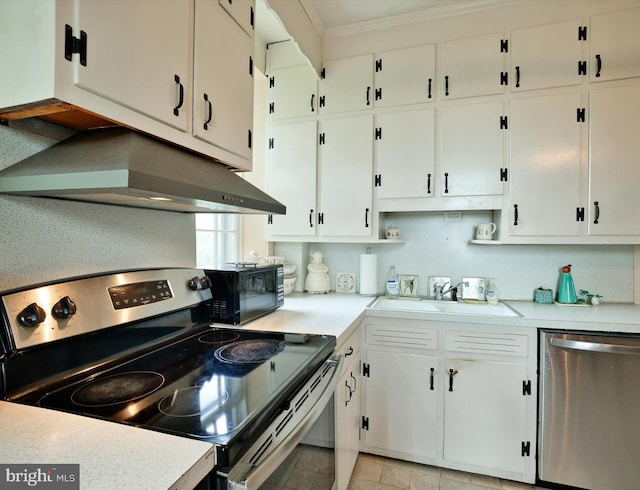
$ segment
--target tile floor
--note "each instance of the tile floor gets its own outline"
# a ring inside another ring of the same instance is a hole
[[[497,478],[461,472],[397,460],[361,453],[358,458],[349,486],[347,490],[395,490],[399,489],[418,490],[489,490],[493,489],[512,490],[542,490],[542,488],[534,485],[504,480]]]

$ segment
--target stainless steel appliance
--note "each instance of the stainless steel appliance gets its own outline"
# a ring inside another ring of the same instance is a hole
[[[640,336],[545,330],[540,332],[540,346],[539,475],[539,480],[588,489],[636,490],[640,479],[640,467],[635,449],[640,443],[640,425],[637,420],[640,409]]]
[[[213,297],[211,303],[212,321],[233,324],[242,324],[271,312],[283,305],[284,301],[284,275],[282,263],[274,265],[249,263],[235,263],[216,270],[204,270],[211,283]]]
[[[198,488],[235,489],[254,489],[259,487],[296,446],[331,400],[341,361],[334,356],[335,336],[297,335],[213,327],[209,323],[211,293],[210,282],[203,270],[181,269],[159,269],[124,272],[74,279],[1,294],[2,318],[0,364],[0,395],[7,401],[49,408],[208,441],[215,445],[215,469]]]

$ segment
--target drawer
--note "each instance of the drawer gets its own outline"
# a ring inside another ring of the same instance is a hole
[[[355,359],[360,352],[361,348],[361,331],[359,327],[336,349],[336,355],[344,355],[344,370],[348,367],[353,359]]]
[[[524,357],[528,357],[528,345],[529,339],[528,335],[484,332],[462,331],[446,331],[446,351],[449,352],[483,354],[495,356]]]
[[[419,327],[401,326],[366,325],[366,341],[367,345],[428,350],[438,350],[438,330],[434,329]]]

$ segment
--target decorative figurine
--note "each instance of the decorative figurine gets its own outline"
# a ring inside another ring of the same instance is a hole
[[[330,280],[328,273],[329,267],[323,263],[324,256],[321,251],[316,251],[311,254],[312,262],[307,266],[308,272],[305,283],[305,289],[308,293],[312,293],[316,294],[321,293],[329,293],[331,289]]]

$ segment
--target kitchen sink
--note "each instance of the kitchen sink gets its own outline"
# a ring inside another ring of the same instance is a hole
[[[375,301],[371,307],[375,309],[412,311],[419,312],[470,315],[506,316],[517,317],[522,315],[504,303],[499,302],[498,304],[457,302],[444,300],[409,299],[401,298],[393,299],[382,297]]]

